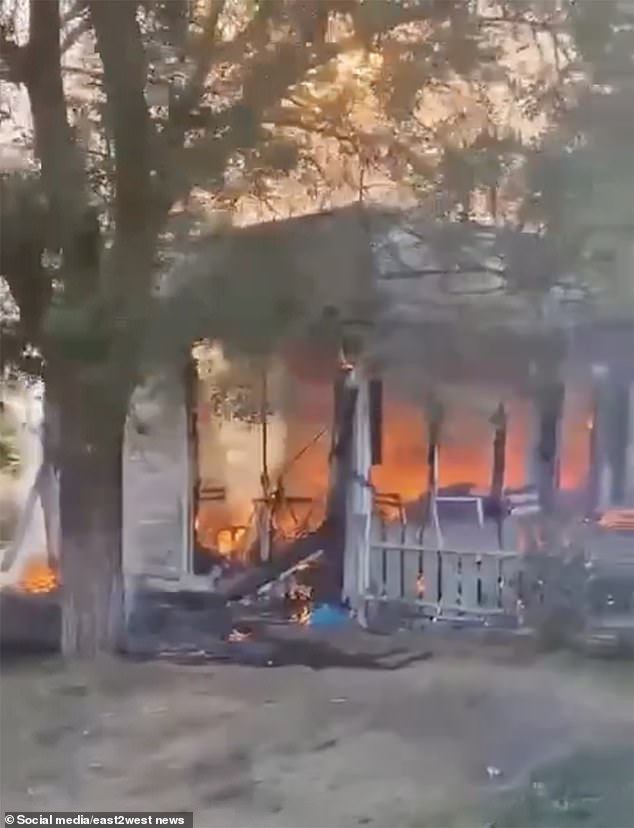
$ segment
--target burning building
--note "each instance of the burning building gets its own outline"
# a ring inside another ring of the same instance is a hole
[[[186,382],[175,376],[162,406],[158,391],[138,392],[136,412],[129,422],[124,465],[124,555],[128,574],[210,589],[210,575],[227,561],[244,566],[271,558],[332,522],[336,488],[355,486],[337,451],[351,438],[337,390],[351,363],[361,364],[377,393],[371,405],[372,455],[365,484],[372,495],[372,508],[392,520],[405,513],[410,522],[420,520],[430,485],[456,496],[491,498],[499,490],[534,487],[544,508],[564,504],[581,514],[632,498],[632,465],[621,461],[632,449],[632,324],[593,324],[577,319],[574,299],[553,310],[552,303],[535,314],[535,300],[513,249],[517,235],[482,226],[462,227],[463,241],[437,242],[434,228],[427,234],[413,216],[365,215],[360,233],[354,210],[297,219],[297,235],[287,260],[305,261],[313,318],[334,309],[343,357],[327,338],[299,335],[268,360],[228,357],[219,342],[197,342]],[[322,266],[326,238],[338,221],[355,226],[360,253]],[[431,396],[442,400],[442,425],[435,449],[436,472],[432,485],[430,473]],[[346,528],[328,537],[328,544],[343,549]]]
[[[128,580],[155,579],[165,588],[212,589],[227,561],[237,568],[276,558],[301,540],[303,556],[327,546],[340,558],[351,534],[350,503],[357,495],[386,520],[414,525],[423,521],[430,487],[458,498],[497,498],[503,490],[534,486],[544,504],[563,495],[580,513],[633,499],[632,325],[591,325],[574,319],[567,305],[555,313],[549,305],[535,314],[535,298],[513,251],[519,235],[480,226],[460,226],[461,237],[442,238],[415,216],[349,209],[245,230],[239,246],[271,233],[273,248],[283,247],[287,281],[302,285],[306,324],[265,360],[232,356],[219,341],[200,340],[193,347],[189,367],[138,388],[133,396],[123,451],[123,558]],[[355,392],[344,390],[353,365],[367,383],[368,452],[361,480],[349,457],[355,431]],[[44,590],[50,584],[51,572],[26,579]],[[434,415],[434,400],[443,408],[439,422]]]

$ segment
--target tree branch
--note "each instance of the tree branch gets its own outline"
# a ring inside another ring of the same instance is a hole
[[[209,133],[219,136],[213,143],[212,163],[220,171],[233,150],[251,148],[257,140],[259,127],[267,109],[282,100],[293,87],[305,77],[307,72],[320,66],[358,43],[358,38],[352,37],[344,42],[334,43],[317,42],[309,49],[305,43],[280,42],[272,49],[266,27],[268,20],[277,12],[278,0],[269,0],[262,4],[263,12],[255,16],[244,32],[228,44],[218,44],[214,59],[209,62],[211,68],[217,61],[231,59],[248,63],[248,72],[244,80],[242,97],[236,104],[220,112],[209,109],[195,113],[179,107],[179,118],[184,118],[186,123],[180,125],[182,135],[189,129],[205,129]],[[357,17],[356,25],[363,28],[363,36],[367,37],[389,30],[405,22],[421,18],[421,10],[415,3],[395,9],[387,16],[369,14],[368,20]],[[255,53],[251,60],[246,56]],[[192,148],[195,152],[200,142]]]
[[[27,46],[19,46],[10,36],[8,29],[4,26],[0,26],[0,61],[4,66],[1,77],[9,82],[17,84],[25,82],[26,76],[26,69],[25,62],[28,54],[28,50]]]
[[[535,32],[552,32],[563,25],[550,21],[531,20],[517,16],[502,15],[500,16],[487,16],[482,17],[479,22],[480,27],[491,26],[509,25],[516,26],[524,26],[528,27]]]
[[[116,148],[115,171],[115,215],[118,233],[142,236],[148,228],[148,221],[157,205],[153,174],[157,166],[156,136],[145,98],[145,87],[147,79],[146,59],[141,36],[136,17],[136,3],[131,0],[118,0],[114,3],[92,0],[88,4],[103,68],[103,84],[107,100],[108,126],[112,131]]]
[[[261,51],[269,42],[268,21],[280,11],[283,0],[267,0],[259,5],[258,10],[246,26],[243,31],[231,40],[216,43],[209,70],[215,65],[222,63],[235,64],[240,63],[248,52]]]
[[[211,0],[207,15],[205,19],[202,32],[194,48],[194,69],[185,88],[171,104],[169,116],[169,141],[172,146],[181,144],[185,136],[187,115],[199,102],[203,93],[205,84],[214,61],[217,24],[225,5],[225,0]]]
[[[51,216],[56,223],[62,247],[68,244],[74,227],[86,209],[87,183],[81,149],[75,144],[73,132],[67,118],[67,109],[61,74],[60,25],[59,3],[55,0],[30,0],[30,37],[27,47],[23,80],[27,87],[33,122],[35,141],[35,151],[41,162],[44,188],[49,201]]]
[[[308,71],[321,65],[340,51],[341,45],[326,44],[313,51],[307,50],[305,46],[286,42],[252,62],[251,69],[243,84],[243,95],[237,103],[219,113],[209,112],[207,117],[198,117],[196,126],[217,137],[209,147],[211,164],[218,172],[224,171],[227,160],[234,151],[249,149],[256,145],[261,136],[260,130],[265,117],[266,110],[283,99]],[[194,152],[210,139],[206,137],[200,142],[194,143],[191,148]]]
[[[282,109],[282,111],[274,114],[270,120],[271,125],[278,128],[295,129],[312,134],[317,134],[327,138],[332,138],[342,143],[349,144],[353,150],[359,151],[359,138],[349,132],[342,132],[326,122],[318,123],[312,123],[305,118],[301,117],[300,113],[287,109]]]

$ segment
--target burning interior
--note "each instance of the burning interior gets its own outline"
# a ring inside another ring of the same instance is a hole
[[[234,558],[247,563],[266,558],[269,552],[261,547],[268,539],[274,546],[305,534],[317,528],[324,518],[328,479],[330,421],[332,417],[332,378],[325,376],[297,377],[287,361],[280,359],[265,365],[247,361],[226,362],[219,346],[203,343],[193,348],[196,367],[192,392],[192,450],[194,461],[194,570],[197,575],[208,571],[218,556]]]
[[[296,351],[265,363],[251,360],[227,361],[219,344],[199,342],[193,349],[195,368],[191,392],[191,432],[193,468],[194,573],[204,574],[225,561],[247,565],[265,561],[294,540],[316,531],[326,517],[333,480],[332,462],[336,425],[335,386],[344,369],[336,360],[314,354],[299,360]],[[517,389],[475,383],[447,389],[437,480],[440,490],[486,495],[491,491],[494,429],[491,418],[498,400],[504,400],[507,419],[504,482],[506,489],[526,486],[531,453],[534,447],[530,400]],[[372,415],[380,435],[370,474],[375,509],[388,518],[398,519],[404,511],[411,520],[419,517],[428,487],[428,434],[423,397],[385,378]],[[592,403],[589,392],[567,388],[561,422],[561,442],[557,469],[559,486],[566,491],[582,490],[586,484],[590,460],[589,427]]]
[[[311,537],[326,523],[333,486],[333,462],[337,437],[336,387],[345,371],[338,357],[297,345],[270,360],[228,359],[218,343],[200,342],[193,347],[194,369],[189,382],[188,427],[191,570],[194,575],[208,575],[216,567],[247,568],[280,555],[298,539]],[[491,490],[494,428],[491,419],[496,401],[503,400],[507,411],[504,486],[518,489],[527,482],[527,469],[534,446],[530,399],[518,389],[475,383],[444,388],[446,407],[439,452],[438,489],[485,495]],[[379,437],[370,473],[375,510],[389,520],[420,520],[428,486],[428,433],[423,396],[388,377],[383,378],[381,397],[371,412]],[[568,491],[584,491],[589,476],[592,415],[592,397],[582,389],[567,388],[562,415],[559,461],[559,486]],[[37,594],[54,591],[59,584],[55,563],[48,554],[41,499],[31,496],[31,518],[15,531],[32,550],[13,569],[11,589]],[[23,449],[23,470],[31,477],[24,483],[34,487],[41,458],[36,450],[37,435],[33,431],[31,443]],[[306,587],[298,582],[295,590],[300,616]],[[340,536],[330,538],[331,545],[343,544]]]

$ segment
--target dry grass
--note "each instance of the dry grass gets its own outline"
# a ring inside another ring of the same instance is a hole
[[[583,665],[559,659],[512,658],[500,651],[476,658],[464,652],[445,653],[395,672],[295,667],[261,669],[233,666],[185,668],[160,664],[107,663],[87,672],[65,671],[58,662],[6,666],[2,678],[2,799],[4,808],[57,809],[98,808],[195,810],[198,825],[253,826],[343,826],[372,823],[385,826],[424,824],[434,813],[467,808],[502,787],[519,782],[536,764],[585,744],[613,743],[633,739],[632,684],[629,666]],[[502,769],[504,775],[492,782],[486,771],[491,764]]]

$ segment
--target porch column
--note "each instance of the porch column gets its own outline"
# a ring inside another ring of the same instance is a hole
[[[503,403],[501,401],[496,410],[491,417],[489,421],[494,429],[491,479],[489,495],[492,501],[499,506],[502,500],[505,478],[507,431],[507,414]]]
[[[198,411],[199,381],[196,361],[190,352],[186,363],[183,376],[186,423],[186,451],[185,490],[183,494],[182,507],[185,518],[183,529],[183,541],[181,562],[182,572],[189,574],[194,574],[194,559],[196,542],[195,521],[198,515],[200,490],[199,472],[198,429]]]
[[[536,457],[536,447],[538,443],[538,436],[539,432],[537,412],[533,400],[529,399],[527,402],[527,428],[526,443],[525,466],[524,486],[528,488],[532,488],[536,487],[538,479]]]
[[[592,368],[593,386],[593,407],[590,433],[589,437],[590,445],[589,467],[586,500],[586,516],[591,517],[600,508],[605,496],[605,449],[606,429],[605,425],[607,372],[606,366],[596,365]]]
[[[628,470],[627,466],[628,446],[630,439],[630,386],[621,380],[615,379],[612,391],[611,421],[609,433],[610,440],[608,461],[611,468],[611,485],[609,493],[609,502],[611,506],[619,506],[624,504],[626,500]]]
[[[560,446],[561,440],[560,432],[565,390],[565,386],[555,371],[545,369],[541,371],[535,371],[535,386],[533,398],[534,411],[533,432],[529,437],[529,454],[528,486],[536,486],[541,509],[546,512],[551,511],[555,507],[556,495],[559,485]]]
[[[369,541],[372,506],[372,492],[370,484],[370,475],[372,460],[370,418],[370,400],[369,383],[362,368],[358,366],[349,375],[347,379],[350,387],[356,388],[356,402],[354,414],[350,471],[350,476],[347,484],[344,559],[344,581],[343,598],[348,601],[353,609],[361,610],[363,605],[363,597],[367,589],[369,576]]]
[[[620,381],[610,373],[605,366],[595,366],[593,373],[595,384],[595,401],[591,437],[590,466],[588,486],[587,515],[623,504],[632,499],[633,478],[632,467],[634,436],[634,396],[632,384]]]
[[[628,439],[626,453],[625,494],[625,504],[634,508],[634,381],[629,383],[628,403],[629,401],[628,424]]]

